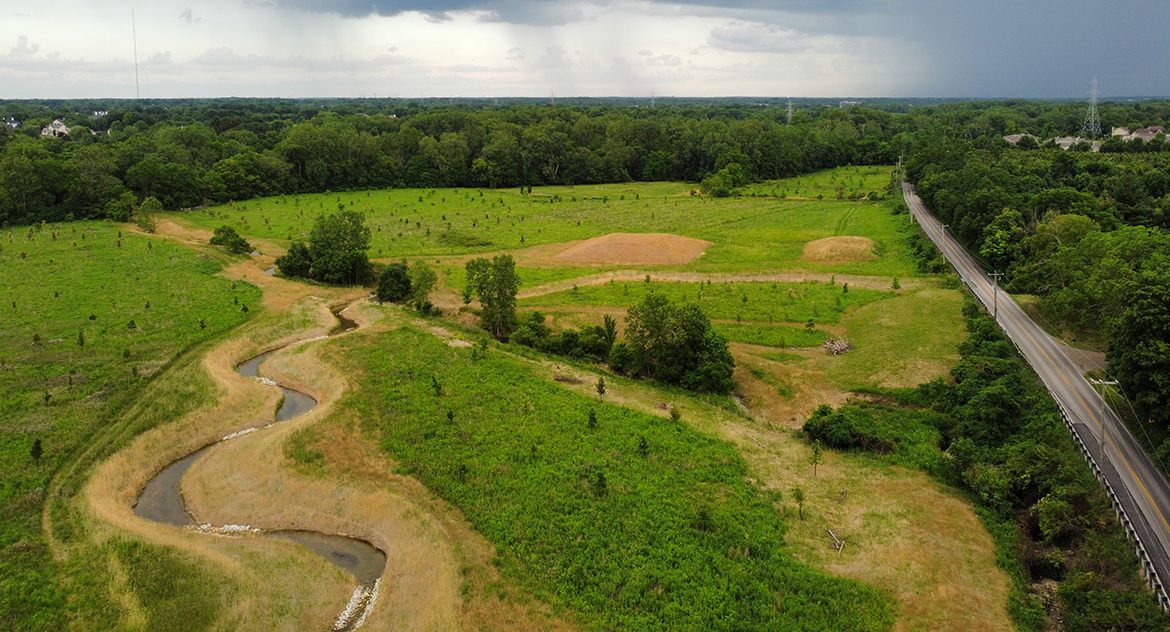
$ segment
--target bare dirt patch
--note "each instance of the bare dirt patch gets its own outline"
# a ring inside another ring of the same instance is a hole
[[[711,243],[699,239],[664,233],[612,233],[571,244],[553,257],[554,261],[566,264],[654,265],[678,265],[687,263],[700,256]]]
[[[857,236],[836,236],[810,241],[804,247],[802,257],[804,261],[827,263],[838,263],[878,260],[875,244],[871,239]]]

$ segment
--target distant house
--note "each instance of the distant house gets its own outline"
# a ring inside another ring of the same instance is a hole
[[[1139,129],[1134,131],[1126,140],[1140,140],[1148,142],[1153,140],[1159,134],[1165,134],[1165,128],[1162,126],[1151,126]]]
[[[1013,145],[1017,145],[1022,139],[1026,137],[1031,138],[1039,143],[1040,139],[1033,135],[1025,133],[1019,134],[1013,134],[1004,136],[1003,140]]]
[[[1068,149],[1081,143],[1090,143],[1091,151],[1095,152],[1099,152],[1103,142],[1098,140],[1092,141],[1089,139],[1077,136],[1071,137],[1059,137],[1052,139],[1052,143],[1067,151]]]
[[[9,116],[3,119],[4,125],[10,128],[14,129],[19,128],[20,122]]]
[[[1148,142],[1154,140],[1157,135],[1161,134],[1165,135],[1166,131],[1164,127],[1159,125],[1150,126],[1131,131],[1128,127],[1121,127],[1113,128],[1111,135],[1124,141],[1129,142],[1137,140]],[[1166,141],[1170,141],[1169,136]]]
[[[41,136],[48,137],[68,137],[70,133],[70,128],[59,119],[55,119],[52,123],[45,127],[41,131]]]
[[[104,117],[108,115],[108,111],[102,110],[93,111],[91,116],[94,118],[100,118]]]
[[[858,101],[848,100],[843,100],[839,102],[839,108],[846,108],[854,106],[858,106],[862,103]]]

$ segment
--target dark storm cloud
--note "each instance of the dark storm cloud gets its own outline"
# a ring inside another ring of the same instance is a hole
[[[360,18],[372,15],[390,16],[416,11],[436,20],[448,20],[453,12],[478,11],[482,20],[518,24],[565,25],[581,20],[588,8],[630,9],[669,16],[689,15],[725,19],[726,24],[712,29],[706,41],[679,43],[690,49],[703,43],[716,50],[763,55],[792,53],[811,48],[810,38],[820,35],[837,36],[845,50],[864,56],[871,50],[898,50],[896,58],[865,57],[864,61],[914,73],[906,84],[914,95],[943,96],[1082,97],[1092,76],[1099,77],[1105,96],[1170,95],[1170,73],[1163,68],[1170,55],[1170,0],[652,0],[637,2],[622,0],[436,0],[268,0],[281,7]],[[878,40],[893,44],[894,48],[869,47],[866,43]]]

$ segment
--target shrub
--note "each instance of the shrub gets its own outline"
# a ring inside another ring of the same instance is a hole
[[[276,264],[283,275],[290,277],[309,277],[312,269],[312,257],[309,249],[302,241],[296,241],[291,244],[287,253],[283,256],[276,259]]]
[[[379,301],[386,302],[400,302],[408,298],[411,294],[411,281],[408,267],[405,262],[389,264],[382,272],[379,277],[376,296]]]
[[[246,254],[252,252],[252,246],[230,226],[224,225],[215,229],[212,237],[209,241],[210,244],[223,247],[229,252],[235,254]]]

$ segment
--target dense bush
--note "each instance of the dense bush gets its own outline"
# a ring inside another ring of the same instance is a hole
[[[232,227],[225,225],[215,229],[208,243],[223,247],[229,252],[235,254],[246,254],[252,252],[252,246]]]
[[[545,316],[539,312],[534,312],[521,319],[519,325],[511,336],[511,341],[546,352],[578,358],[587,358],[597,361],[604,361],[609,358],[616,336],[616,321],[610,316],[605,316],[603,326],[587,325],[578,330],[567,329],[553,334],[545,322]]]
[[[389,264],[379,276],[376,292],[377,299],[382,302],[402,302],[411,296],[411,284],[408,265],[404,262]]]
[[[309,278],[327,283],[338,284],[366,283],[370,279],[370,264],[367,252],[370,239],[370,230],[365,224],[364,216],[354,211],[342,211],[334,214],[320,216],[315,220],[308,245],[298,241],[291,244],[288,253],[275,261],[284,276]]]

